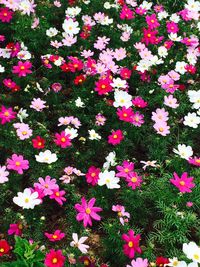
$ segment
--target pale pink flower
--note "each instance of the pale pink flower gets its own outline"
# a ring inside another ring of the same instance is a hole
[[[30,108],[32,108],[39,112],[41,112],[45,107],[46,109],[45,103],[47,102],[42,100],[43,99],[38,98],[36,99],[35,97],[31,103]]]
[[[177,99],[172,96],[174,95],[170,95],[168,96],[164,96],[164,103],[165,105],[175,109],[180,105],[177,103]]]

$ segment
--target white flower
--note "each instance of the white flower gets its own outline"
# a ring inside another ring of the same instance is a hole
[[[163,12],[159,12],[158,15],[158,19],[160,20],[164,19],[168,17],[168,13],[165,11],[161,11]]]
[[[179,144],[178,147],[178,151],[177,149],[173,149],[173,152],[177,154],[182,158],[188,160],[191,156],[192,158],[193,152],[192,148],[191,146],[187,146],[184,144]]]
[[[187,4],[185,4],[185,8],[191,11],[195,11],[196,12],[200,11],[200,2],[199,1],[189,0],[187,2]]]
[[[46,35],[50,37],[53,37],[57,35],[58,34],[58,30],[55,28],[51,28],[53,27],[49,28],[50,29],[46,30]]]
[[[104,5],[105,10],[106,9],[110,9],[112,7],[110,3],[109,2],[105,2]]]
[[[187,63],[183,61],[180,62],[179,60],[177,63],[176,61],[175,71],[181,73],[179,74],[184,74],[186,71],[185,66],[186,68]]]
[[[16,197],[13,198],[13,202],[24,209],[32,209],[36,206],[34,205],[39,205],[41,202],[40,198],[39,200],[38,197],[38,192],[34,192],[33,194],[29,188],[27,188],[23,191],[25,192],[18,192]]]
[[[93,130],[88,130],[89,135],[89,139],[92,140],[100,140],[101,138],[101,137],[97,132],[96,134],[95,130],[91,129]]]
[[[177,35],[177,33],[171,33],[167,36],[173,41],[175,41],[180,42],[182,38],[182,37]]]
[[[117,88],[124,88],[124,90],[127,86],[127,85],[126,81],[119,78],[114,79],[116,78],[114,78],[111,84],[112,87]]]
[[[29,115],[28,116],[27,111],[28,110],[24,109],[21,108],[18,112],[17,117],[19,118],[20,122],[24,122],[22,121],[27,118]]]
[[[170,264],[169,262],[167,265],[167,266],[176,267],[187,267],[187,265],[185,261],[180,261],[176,258],[178,257],[174,257],[173,259],[169,259]]]
[[[77,233],[73,233],[72,236],[73,240],[70,244],[70,246],[75,247],[77,247],[81,252],[85,254],[86,252],[87,254],[87,248],[88,250],[89,246],[84,244],[84,242],[89,238],[87,237],[81,237],[79,240],[78,237]]]
[[[124,107],[128,108],[132,106],[132,96],[127,93],[128,92],[116,90],[114,94],[114,98],[115,100],[113,104],[114,107]]]
[[[194,111],[193,113],[188,113],[187,116],[184,117],[184,119],[183,124],[190,127],[195,128],[197,128],[200,123],[200,117],[198,116],[197,115]]]
[[[111,167],[109,166],[115,166],[116,164],[116,160],[115,162],[116,157],[116,153],[114,152],[110,152],[106,158],[105,157],[106,161],[103,165],[103,168],[107,170]]]
[[[40,162],[41,163],[45,163],[50,164],[57,161],[57,156],[56,154],[51,152],[50,150],[45,150],[47,151],[41,152],[40,151],[39,155],[35,155],[36,161]]]
[[[199,109],[200,107],[200,90],[196,91],[194,90],[190,90],[188,91],[189,101],[192,103],[194,103],[192,107],[195,109]]]
[[[65,32],[71,36],[75,35],[79,33],[80,29],[78,26],[79,26],[79,23],[76,21],[72,21],[74,20],[70,18],[70,19],[65,20],[62,26]]]
[[[143,59],[139,61],[137,65],[137,71],[145,72],[146,70],[150,70],[149,69],[152,65],[151,61],[146,59]]]
[[[145,165],[142,167],[144,170],[148,167],[155,167],[155,168],[160,166],[155,163],[158,161],[154,160],[152,161],[141,161],[139,162]]]
[[[200,22],[198,22],[197,25],[198,30],[200,31]]]
[[[65,129],[65,134],[70,135],[70,139],[73,139],[77,137],[78,135],[77,131],[78,133],[77,129],[69,127]]]
[[[169,20],[174,22],[177,23],[180,21],[180,16],[179,16],[175,13],[171,15],[169,19]]]
[[[162,46],[158,48],[158,54],[160,57],[164,57],[164,58],[168,55],[168,51],[165,46]]]
[[[115,177],[115,171],[109,171],[105,170],[104,172],[100,172],[99,175],[98,185],[101,186],[106,185],[108,189],[120,188],[120,185],[118,184],[120,180],[118,177]]]
[[[5,68],[0,64],[0,73],[1,73],[5,72]]]
[[[80,8],[76,6],[77,7],[68,7],[66,11],[65,12],[66,16],[73,17],[78,16],[76,15],[80,14],[81,10],[81,8]]]
[[[142,7],[142,8],[147,10],[151,9],[151,8],[153,4],[152,2],[143,1],[141,5],[139,6]]]
[[[194,261],[195,262],[196,262],[200,263],[200,247],[198,246],[197,245],[195,242],[189,242],[188,244],[184,243],[183,246],[183,251],[188,259],[190,259]]]
[[[80,97],[79,97],[75,100],[75,104],[77,107],[81,107],[81,108],[85,107],[84,101],[83,103]]]

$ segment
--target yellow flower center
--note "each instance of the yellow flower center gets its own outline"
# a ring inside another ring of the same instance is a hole
[[[29,203],[29,199],[27,198],[25,198],[25,203]]]
[[[131,249],[132,248],[134,244],[132,243],[134,242],[130,241],[129,240],[128,245]]]
[[[22,135],[26,135],[27,133],[27,131],[22,131]]]
[[[61,140],[61,142],[65,142],[66,140],[66,138],[62,137]]]
[[[90,214],[91,213],[91,209],[89,208],[88,208],[85,210],[86,214]]]
[[[15,165],[18,166],[20,166],[21,163],[18,161],[16,161]]]
[[[4,112],[4,115],[7,117],[10,115],[8,111]]]
[[[3,253],[5,251],[4,248],[0,248],[0,252]]]
[[[23,225],[21,224],[19,224],[18,227],[20,230],[23,229]]]
[[[199,260],[200,258],[200,256],[198,254],[194,254],[194,258],[195,260]]]
[[[120,218],[122,215],[122,214],[123,213],[119,212],[117,213]]]
[[[185,182],[184,181],[180,181],[180,185],[183,186],[185,185]]]
[[[104,85],[102,85],[101,88],[104,89],[107,87]]]
[[[91,173],[91,176],[94,177],[96,176],[96,173],[92,172],[94,173]]]
[[[57,235],[53,235],[52,237],[53,239],[57,239],[59,237]]]
[[[134,183],[137,182],[137,178],[135,177],[134,177],[130,180]]]
[[[118,137],[116,134],[112,137],[115,139],[119,138]]]
[[[20,70],[24,70],[25,68],[26,67],[22,66],[21,65]]]
[[[163,132],[164,130],[161,126],[159,129],[160,132]]]
[[[58,197],[61,195],[59,194],[61,193],[57,192],[54,194]]]
[[[200,159],[196,159],[195,162],[200,163]]]
[[[84,260],[84,264],[85,266],[89,266],[90,263],[89,260],[85,259],[87,260]]]
[[[53,258],[52,261],[53,265],[54,264],[58,262],[58,259],[57,258]]]

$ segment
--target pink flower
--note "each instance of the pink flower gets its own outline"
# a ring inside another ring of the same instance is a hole
[[[192,158],[189,158],[188,163],[189,161],[189,164],[199,167],[200,167],[200,157],[196,157]]]
[[[14,66],[13,65],[12,71],[14,74],[18,74],[19,77],[23,77],[21,76],[25,77],[28,73],[29,74],[33,72],[29,69],[33,67],[32,66],[31,62],[27,61],[24,62],[20,61],[19,60],[18,65]]]
[[[39,180],[39,183],[34,183],[34,187],[36,187],[40,189],[41,191],[42,189],[42,191],[45,196],[50,195],[52,195],[54,191],[54,190],[58,190],[59,188],[59,186],[55,183],[57,182],[56,179],[51,179],[51,177],[50,176],[46,176],[44,180],[41,176],[38,180]]]
[[[131,123],[138,127],[140,127],[144,122],[144,115],[142,114],[139,113],[141,112],[138,112],[134,113],[134,114],[131,119]]]
[[[148,26],[150,29],[154,29],[160,26],[160,25],[157,20],[156,14],[153,14],[149,16],[147,14],[146,19],[146,21],[148,25]]]
[[[127,161],[123,161],[122,166],[119,165],[115,168],[119,171],[116,175],[118,177],[122,177],[126,178],[130,172],[132,172],[134,169],[134,163],[132,162]]]
[[[64,198],[63,196],[67,193],[63,190],[59,191],[59,187],[58,189],[54,189],[53,192],[54,193],[50,195],[50,199],[55,199],[55,200],[59,205],[63,205],[63,202],[67,201],[66,200],[65,196]]]
[[[23,140],[27,139],[32,136],[32,129],[30,129],[28,124],[22,123],[17,123],[13,124],[14,128],[17,129],[17,136],[21,139],[19,140]]]
[[[132,116],[133,118],[134,113],[131,107],[127,108],[126,107],[122,107],[122,109],[118,108],[117,110],[117,114],[120,120],[128,122],[131,122],[132,120]]]
[[[122,239],[127,243],[123,245],[123,248],[124,254],[130,258],[134,258],[136,252],[139,253],[141,253],[142,252],[140,247],[139,246],[140,235],[135,235],[134,231],[132,230],[133,229],[129,230],[128,234],[124,234],[122,235]]]
[[[143,28],[143,37],[142,41],[147,45],[151,44],[155,44],[156,42],[156,37],[157,39],[156,35],[158,32],[157,30],[153,31],[152,30],[148,28],[149,29]]]
[[[158,121],[154,124],[153,128],[154,126],[154,128],[157,132],[159,134],[163,136],[165,136],[169,134],[170,134],[169,128],[170,130],[170,128],[165,121]]]
[[[112,91],[113,89],[111,85],[110,86],[111,82],[110,79],[106,78],[102,79],[98,79],[100,80],[95,83],[96,86],[94,90],[98,92],[99,95],[102,95],[107,94],[107,93]]]
[[[62,240],[65,236],[66,235],[59,230],[57,230],[52,234],[48,234],[50,233],[45,232],[45,236],[51,241],[54,242]]]
[[[123,5],[122,9],[120,13],[120,19],[124,19],[122,20],[126,19],[129,20],[134,18],[133,11],[126,6],[128,5]]]
[[[0,21],[4,23],[8,23],[7,22],[9,23],[13,16],[13,13],[15,13],[8,8],[6,7],[4,8],[0,8]]]
[[[39,112],[41,112],[45,107],[46,109],[45,103],[47,102],[45,101],[44,101],[39,98],[35,99],[37,98],[34,98],[31,103],[30,108],[32,108]]]
[[[6,169],[6,166],[1,166],[0,164],[0,184],[2,184],[8,181],[8,177],[9,173]]]
[[[125,207],[120,205],[113,205],[112,207],[112,211],[118,212],[117,213],[119,217],[120,222],[123,226],[125,222],[128,222],[129,217],[130,219],[130,215],[129,213],[125,211]]]
[[[194,185],[193,180],[194,178],[192,177],[188,177],[188,176],[187,172],[184,172],[181,176],[180,178],[177,174],[177,173],[174,172],[174,176],[171,180],[170,178],[170,182],[178,188],[181,193],[190,193],[192,192],[191,188],[195,187],[195,183]]]
[[[77,221],[83,221],[83,224],[85,228],[86,228],[88,224],[91,226],[92,226],[92,219],[99,221],[101,220],[101,217],[96,213],[102,211],[102,208],[98,207],[94,207],[96,200],[95,198],[90,199],[88,203],[87,202],[84,197],[81,200],[82,203],[80,204],[75,204],[75,210],[79,212],[76,217]]]
[[[148,267],[148,260],[147,259],[137,258],[136,260],[132,260],[131,263],[131,265],[127,265],[126,267]]]
[[[123,139],[124,139],[123,132],[120,130],[115,130],[117,131],[113,131],[111,135],[108,136],[108,143],[114,145],[120,144]]]
[[[142,180],[141,176],[137,176],[139,175],[135,172],[132,172],[128,174],[128,175],[125,179],[128,184],[129,187],[132,187],[133,190],[137,189],[136,188],[141,186]]]
[[[179,31],[178,24],[172,21],[168,22],[167,22],[166,26],[167,28],[167,32],[170,33],[177,33]]]
[[[136,107],[140,108],[144,108],[148,106],[148,103],[141,98],[143,97],[137,96],[139,97],[135,97],[132,101],[133,105]]]
[[[152,112],[152,116],[151,119],[156,122],[163,121],[168,121],[169,117],[168,118],[169,113],[167,111],[166,112],[164,108],[161,109],[157,108],[155,112]]]
[[[9,235],[14,235],[12,234],[19,236],[23,235],[22,234],[23,225],[20,223],[16,223],[18,224],[10,224],[10,226],[8,232]]]
[[[16,112],[14,112],[12,108],[6,108],[6,107],[2,105],[1,107],[0,114],[1,123],[2,125],[6,123],[11,121],[12,120],[16,118]]]
[[[29,169],[29,162],[28,160],[24,160],[23,156],[21,155],[13,154],[10,160],[10,158],[7,159],[7,169],[16,171],[17,172],[20,174],[23,174],[23,170],[25,170]]]
[[[96,122],[95,120],[95,124],[99,126],[103,126],[104,125],[106,121],[106,117],[104,116],[100,113],[99,113],[95,116]]]
[[[186,203],[187,208],[188,207],[192,207],[193,206],[193,202],[190,201]]]
[[[120,70],[120,74],[121,78],[125,79],[129,79],[130,78],[132,73],[130,69],[123,67],[125,68],[121,68]]]
[[[65,131],[62,131],[60,134],[58,133],[55,134],[56,139],[54,139],[54,142],[57,144],[55,145],[62,147],[60,148],[65,148],[72,145],[71,142],[70,135],[65,133]]]
[[[100,169],[95,167],[96,166],[91,166],[88,170],[88,172],[86,174],[86,179],[87,183],[92,184],[90,185],[94,186],[98,183],[99,175],[100,171],[101,171]]]
[[[175,109],[180,105],[177,103],[177,99],[172,96],[174,95],[170,95],[168,96],[164,96],[164,103],[165,105]]]
[[[173,94],[175,91],[176,90],[179,88],[179,85],[175,84],[173,79],[170,79],[169,83],[164,83],[166,84],[161,85],[162,88],[166,90],[166,92],[171,93]]]
[[[169,72],[168,71],[168,75],[175,81],[178,81],[180,78],[180,74],[173,70]],[[169,83],[169,82],[168,81],[168,83]]]
[[[61,250],[57,250],[57,251],[53,249],[52,248],[48,254],[46,254],[45,260],[44,262],[45,266],[50,267],[63,267],[65,262],[65,257],[63,255]]]

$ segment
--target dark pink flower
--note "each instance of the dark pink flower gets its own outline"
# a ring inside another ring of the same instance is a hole
[[[28,160],[24,160],[23,156],[21,155],[13,154],[10,160],[10,158],[7,159],[7,169],[10,170],[14,170],[20,174],[23,174],[23,171],[29,169],[29,162]]]
[[[32,67],[32,66],[31,62],[27,61],[24,62],[20,61],[19,60],[18,65],[14,66],[13,65],[12,71],[13,73],[18,75],[20,77],[24,77],[28,74],[32,73],[32,71],[30,70]]]
[[[123,132],[120,130],[115,130],[117,131],[113,131],[111,135],[108,136],[108,143],[114,145],[120,144],[123,139],[124,139]]]
[[[123,245],[123,248],[124,254],[130,258],[134,258],[136,252],[139,253],[141,253],[142,252],[140,246],[139,248],[140,235],[135,235],[134,231],[132,230],[133,229],[129,230],[128,234],[124,234],[122,235],[122,239],[127,243]]]
[[[62,240],[65,236],[66,235],[59,230],[57,230],[52,234],[48,234],[50,233],[45,232],[45,236],[51,241],[54,242]]]
[[[6,107],[2,105],[1,107],[0,114],[1,123],[2,125],[6,123],[11,121],[12,120],[16,118],[16,112],[14,112],[12,108],[6,108]]]
[[[192,192],[191,188],[195,187],[195,184],[193,182],[194,178],[192,177],[188,177],[188,176],[187,172],[184,172],[181,176],[180,178],[177,174],[177,173],[174,172],[174,176],[171,180],[170,178],[170,182],[178,188],[181,193],[190,193]]]
[[[63,255],[61,250],[57,250],[57,251],[53,249],[52,248],[48,254],[46,254],[45,260],[44,262],[45,266],[50,267],[63,267],[65,262],[65,257]]]

